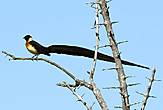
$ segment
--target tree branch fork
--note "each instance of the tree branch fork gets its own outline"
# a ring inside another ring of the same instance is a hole
[[[70,84],[71,87],[78,87],[80,84],[80,86],[84,86],[91,90],[93,89],[91,83],[89,82],[84,81],[86,80],[80,80],[76,78],[73,74],[69,72],[65,69],[56,63],[44,58],[38,58],[40,57],[36,58],[27,58],[15,57],[15,56],[4,51],[1,52],[3,53],[7,56],[12,57],[8,60],[29,60],[34,61],[34,60],[38,61],[39,60],[44,61],[54,66],[55,66],[61,70],[65,73],[77,83],[73,84]],[[56,84],[59,86],[65,87],[65,85],[63,84]]]
[[[92,82],[86,82],[84,79],[82,80],[77,79],[73,74],[69,72],[65,69],[59,65],[57,64],[56,63],[44,58],[38,58],[40,57],[34,58],[27,58],[15,57],[15,56],[4,51],[1,52],[3,53],[7,56],[12,57],[8,60],[29,60],[34,61],[34,60],[38,61],[39,60],[44,61],[51,64],[51,65],[55,66],[61,70],[65,73],[71,78],[75,81],[75,84],[67,84],[64,80],[63,83],[56,84],[57,86],[66,87],[70,89],[77,98],[78,96],[78,100],[76,101],[81,101],[84,105],[85,106],[86,106],[88,110],[92,110],[92,108],[95,103],[95,101],[91,106],[87,106],[89,105],[82,99],[82,97],[77,94],[76,91],[71,88],[72,87],[76,87],[74,88],[78,87],[78,88],[82,86],[83,86],[89,89],[94,92],[97,91],[99,91],[98,87],[97,89],[94,83],[92,78],[91,78],[91,74],[89,74],[89,76],[92,80],[90,81]],[[98,97],[97,95],[96,97]]]

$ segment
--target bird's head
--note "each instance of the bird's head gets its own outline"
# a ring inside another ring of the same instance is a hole
[[[23,39],[27,40],[25,41],[28,42],[32,41],[32,36],[30,35],[25,35],[25,37]]]

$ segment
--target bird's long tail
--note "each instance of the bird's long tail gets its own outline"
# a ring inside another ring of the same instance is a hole
[[[94,58],[94,51],[84,48],[75,46],[61,45],[54,45],[47,47],[47,48],[50,54],[51,53],[64,54],[78,56],[82,56],[90,58]],[[114,58],[111,56],[106,55],[98,52],[97,57],[97,59],[109,62],[115,62]],[[126,65],[135,66],[147,69],[151,69],[148,67],[144,66],[130,62],[123,60],[122,59],[122,64]]]

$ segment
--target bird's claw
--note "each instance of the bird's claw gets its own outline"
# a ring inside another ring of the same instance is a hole
[[[35,54],[32,58],[32,62],[34,60],[38,61],[38,56],[36,55]],[[37,56],[36,57],[36,58],[33,57]]]

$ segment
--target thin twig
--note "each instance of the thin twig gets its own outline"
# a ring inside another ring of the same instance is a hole
[[[95,101],[94,101],[91,106],[91,109],[95,103]]]
[[[144,101],[143,101],[141,110],[144,110],[147,102],[147,100],[149,97],[149,95],[153,81],[154,81],[154,77],[156,70],[154,67],[152,70],[152,73],[151,78],[149,84],[147,88],[147,91],[145,95]]]
[[[86,2],[86,4],[99,4],[99,2]]]
[[[131,78],[136,76],[125,76],[125,78]]]
[[[114,108],[122,108],[122,106],[114,106]]]
[[[159,79],[158,79],[154,79],[154,81],[163,81]],[[147,77],[144,78],[147,78],[149,80],[151,79]]]
[[[119,86],[117,87],[105,87],[102,89],[119,89],[123,88]]]
[[[126,106],[130,106],[138,104],[144,102],[142,101],[134,103],[133,103]],[[122,108],[122,106],[114,106],[114,108]]]
[[[76,102],[81,101],[81,99],[79,97],[76,101]],[[83,99],[83,97],[85,94],[84,92],[81,96],[82,100]],[[67,85],[66,84],[66,86],[67,86]],[[75,90],[74,89],[74,91],[75,91]]]
[[[97,3],[96,6],[96,43],[94,57],[93,68],[92,68],[90,77],[93,78],[94,73],[97,59],[98,47],[99,33],[99,25],[97,25],[99,20],[98,10],[99,12],[98,8],[98,4]],[[96,3],[99,1],[97,0],[96,0]]]
[[[146,94],[136,91],[136,93],[140,94],[146,97]],[[149,97],[156,98],[155,96],[147,96]]]
[[[117,45],[123,43],[128,42],[128,40],[124,41],[122,41],[117,43]]]
[[[142,101],[134,103],[128,105],[126,106],[130,106],[138,104],[144,102]]]
[[[105,87],[102,89],[121,89],[123,87],[119,86],[117,87]],[[140,83],[137,83],[133,84],[129,84],[126,86],[132,86],[142,84]]]
[[[79,99],[77,100],[82,102],[84,106],[86,106],[88,110],[92,110],[91,106],[90,108],[89,105],[85,102],[87,101],[84,101],[82,97],[77,94],[74,89],[72,89],[64,80],[63,82],[73,93],[73,94]]]
[[[106,3],[110,2],[111,1],[113,0],[107,0]]]
[[[114,21],[116,22],[111,22],[111,24],[115,24],[120,22],[118,21]]]
[[[99,46],[99,48],[101,48],[111,46],[111,44],[106,44],[108,45]]]
[[[142,83],[136,83],[132,84],[127,84],[127,86],[133,86],[141,84]]]
[[[114,67],[110,68],[102,69],[103,71],[106,70],[110,70],[119,69],[117,67]]]
[[[80,80],[79,80],[74,84],[69,84],[70,87],[77,87],[84,86],[89,89],[92,90],[93,90],[93,88],[91,84],[91,83]],[[66,85],[61,83],[56,84],[57,86],[66,87]]]
[[[111,47],[113,45],[110,44],[106,44],[108,45],[99,46],[99,48],[108,47],[108,46]],[[116,43],[117,45],[123,43],[128,42],[128,39],[127,41],[123,41]]]

